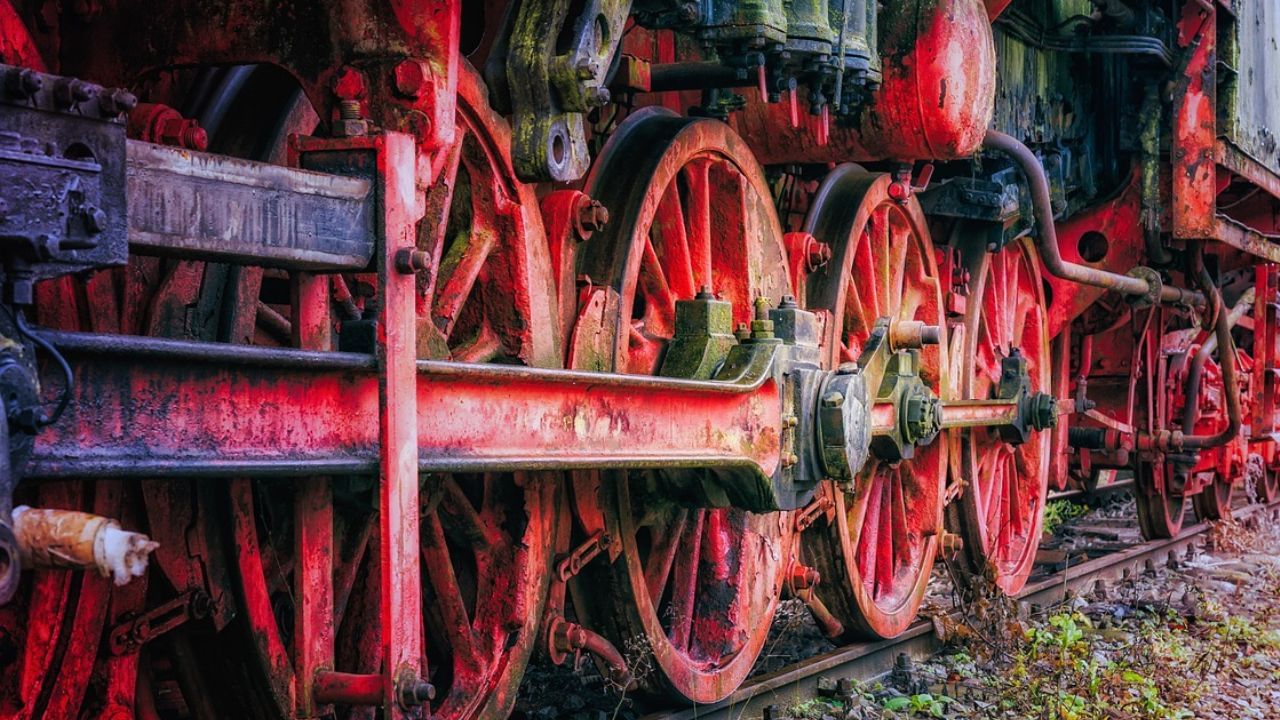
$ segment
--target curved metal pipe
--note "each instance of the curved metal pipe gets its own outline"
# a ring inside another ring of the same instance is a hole
[[[1239,434],[1242,424],[1240,394],[1235,361],[1236,349],[1231,333],[1232,322],[1231,315],[1223,312],[1221,295],[1203,262],[1203,243],[1197,242],[1192,250],[1192,271],[1196,276],[1201,287],[1209,294],[1211,307],[1216,309],[1214,316],[1214,327],[1218,347],[1222,349],[1219,354],[1228,414],[1228,426],[1215,435],[1184,435],[1179,444],[1182,448],[1201,449],[1220,447],[1227,444]],[[1194,399],[1188,397],[1189,404]]]
[[[1184,394],[1189,403],[1184,414],[1183,433],[1190,434],[1194,432],[1194,427],[1199,418],[1200,412],[1199,405],[1192,402],[1198,395],[1202,381],[1203,370],[1209,358],[1218,345],[1218,338],[1216,333],[1207,338],[1199,347],[1189,366]],[[1228,328],[1233,328],[1238,322],[1252,307],[1255,297],[1255,288],[1250,287],[1238,300],[1227,316]]]
[[[1116,291],[1127,295],[1142,296],[1151,293],[1151,288],[1146,279],[1098,269],[1065,261],[1059,251],[1051,200],[1050,187],[1042,165],[1031,150],[1015,138],[995,130],[988,130],[983,141],[983,148],[1004,153],[1017,165],[1027,179],[1031,192],[1034,218],[1038,229],[1036,245],[1046,270],[1055,277],[1073,282]],[[1204,293],[1162,284],[1158,298],[1163,302],[1202,307],[1206,301]]]
[[[579,625],[582,635],[582,648],[598,658],[604,664],[608,667],[614,683],[623,688],[630,688],[634,680],[622,655],[609,641],[602,636]]]

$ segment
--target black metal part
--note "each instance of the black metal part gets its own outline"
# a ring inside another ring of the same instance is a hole
[[[3,260],[7,301],[20,305],[30,304],[35,281],[99,267],[124,264],[128,252],[125,213],[125,127],[123,114],[137,102],[126,92],[6,65],[0,65],[0,176],[0,256]]]

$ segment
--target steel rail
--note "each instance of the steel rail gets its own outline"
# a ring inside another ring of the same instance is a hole
[[[751,680],[720,703],[659,711],[644,715],[641,720],[754,720],[770,714],[783,714],[787,707],[819,696],[818,682],[852,678],[865,681],[885,675],[892,670],[897,657],[904,653],[914,660],[924,660],[936,654],[944,647],[931,622],[921,620],[896,639],[850,644]],[[1207,522],[1186,527],[1174,538],[1147,542],[1088,561],[1027,585],[1017,596],[1018,601],[1041,607],[1062,603],[1070,593],[1125,578],[1159,562],[1176,561],[1179,555],[1197,543],[1210,527]],[[1280,502],[1267,505],[1251,505],[1232,511],[1237,522],[1260,512],[1280,512]]]

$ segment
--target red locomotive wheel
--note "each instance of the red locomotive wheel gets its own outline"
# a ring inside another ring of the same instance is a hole
[[[1143,537],[1149,540],[1175,537],[1180,532],[1185,516],[1186,497],[1175,483],[1173,463],[1161,457],[1145,461],[1139,454],[1135,454],[1135,495],[1139,525]],[[1145,424],[1148,431],[1168,424],[1163,411],[1155,404],[1161,400],[1156,393],[1164,391],[1161,380],[1149,372],[1135,382],[1133,407],[1139,412],[1135,425]],[[1157,368],[1158,353],[1162,350],[1160,341],[1151,342],[1152,331],[1143,333],[1135,351],[1133,367]]]
[[[1258,475],[1255,487],[1256,500],[1261,503],[1268,504],[1280,501],[1280,471],[1272,467],[1267,467],[1261,457],[1258,457]],[[1251,456],[1251,465],[1253,464]]]
[[[1006,443],[994,429],[978,428],[961,432],[959,473],[969,483],[962,496],[947,509],[948,525],[964,542],[958,561],[962,575],[981,576],[990,571],[997,585],[1010,595],[1022,588],[1031,572],[1040,537],[1048,482],[1050,432],[1035,432],[1025,444]],[[1002,362],[1016,352],[1025,360],[1032,393],[1049,391],[1051,366],[1047,330],[1047,313],[1037,256],[1029,240],[1020,240],[993,254],[981,242],[964,249],[964,262],[971,275],[962,352],[958,394],[965,399],[997,398],[1002,378]]]
[[[421,539],[425,640],[430,681],[436,690],[430,713],[437,718],[506,718],[536,641],[551,574],[555,478],[544,473],[432,474],[423,477]],[[458,128],[440,180],[427,191],[428,216],[419,226],[418,247],[431,255],[436,274],[419,274],[418,355],[424,358],[558,367],[561,346],[546,238],[534,189],[516,181],[509,158],[510,136],[505,122],[487,106],[486,90],[474,70],[465,66],[459,76]],[[293,481],[236,482],[232,497],[241,577],[246,610],[270,693],[281,715],[291,715],[293,598]],[[338,669],[349,672],[379,672],[377,493],[366,483],[334,480],[334,581]]]
[[[607,144],[588,178],[586,192],[609,208],[613,221],[581,246],[578,267],[608,298],[602,308],[589,301],[578,319],[570,355],[573,368],[656,375],[672,333],[676,300],[692,298],[705,285],[733,304],[735,322],[751,319],[753,298],[764,295],[776,303],[790,288],[780,226],[761,170],[739,138],[723,122],[682,118],[653,107],[628,117]],[[579,616],[629,654],[652,655],[656,672],[640,679],[647,690],[694,702],[714,702],[726,696],[746,677],[764,643],[779,598],[785,565],[791,554],[790,514],[755,514],[733,508],[705,508],[695,489],[678,483],[687,478],[658,472],[632,472],[607,475],[597,497],[577,497],[603,515],[619,554],[611,564],[597,563],[576,578],[573,597]]]
[[[1199,493],[1193,496],[1193,504],[1197,517],[1203,520],[1222,520],[1230,517],[1231,513],[1234,483],[1223,477],[1215,470],[1212,482]]]
[[[1168,462],[1162,460],[1153,462],[1138,461],[1136,473],[1136,485],[1137,513],[1141,532],[1145,539],[1161,539],[1175,537],[1181,530],[1185,515],[1185,496],[1181,493],[1172,493],[1169,489],[1173,481],[1171,468]],[[1161,473],[1164,477],[1164,492],[1156,492],[1153,483]]]
[[[922,212],[914,197],[902,202],[889,198],[890,175],[866,173],[855,165],[841,165],[828,175],[815,196],[804,229],[834,249],[833,261],[808,277],[808,310],[829,312],[827,354],[831,364],[856,361],[878,318],[921,321],[944,329],[941,344],[922,348],[919,375],[943,399],[949,398],[949,381],[942,365],[947,355],[939,274]],[[904,631],[917,614],[937,551],[937,536],[942,524],[942,492],[948,466],[948,440],[946,432],[929,445],[917,448],[914,457],[893,464],[872,458],[848,490],[829,483],[824,491],[834,500],[835,522],[817,522],[803,534],[803,551],[823,579],[816,588],[820,599],[847,630],[847,637],[892,637]],[[880,378],[871,378],[869,385],[875,389]]]

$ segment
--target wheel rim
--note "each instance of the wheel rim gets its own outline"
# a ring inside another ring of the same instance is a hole
[[[586,192],[609,208],[613,221],[581,246],[578,268],[608,293],[610,310],[602,316],[585,311],[577,323],[569,364],[579,368],[655,375],[673,330],[675,300],[692,298],[699,286],[711,286],[721,298],[732,302],[735,322],[750,320],[752,299],[762,294],[777,302],[789,287],[780,227],[761,171],[739,139],[721,122],[681,118],[653,108],[634,113],[612,136],[588,178]],[[592,568],[575,582],[575,604],[581,616],[629,654],[639,650],[655,660],[656,674],[641,680],[646,689],[693,702],[713,702],[726,696],[744,679],[764,643],[779,595],[791,538],[788,513],[755,514],[731,508],[708,509],[676,500],[668,484],[689,479],[652,472],[613,473],[601,487],[599,508],[607,527],[616,528],[618,557],[610,566]]]
[[[540,617],[550,583],[556,478],[544,473],[429,474],[423,477],[421,528],[424,633],[430,679],[436,690],[431,715],[444,718],[506,717],[515,701],[519,681],[537,640]],[[436,273],[418,275],[418,354],[421,358],[552,367],[560,364],[560,343],[548,252],[534,190],[516,181],[509,158],[510,136],[504,121],[488,108],[485,90],[474,70],[466,67],[459,74],[458,127],[440,178],[427,192],[428,219],[419,225],[418,248],[431,255]],[[237,536],[252,538],[239,548],[240,577],[251,626],[259,629],[256,648],[279,712],[291,714],[292,659],[292,527],[271,517],[292,518],[292,485],[248,480],[235,482],[232,493]],[[338,666],[352,672],[379,672],[377,500],[372,488],[335,483],[335,499],[346,498],[344,513],[335,502],[335,628]]]
[[[1185,514],[1185,496],[1168,492],[1172,479],[1172,472],[1167,462],[1161,460],[1153,462],[1139,462],[1136,474],[1137,484],[1135,492],[1140,529],[1145,539],[1165,539],[1175,537],[1181,530]],[[1164,476],[1165,493],[1157,493],[1153,485],[1158,473]]]
[[[852,494],[829,483],[824,490],[834,502],[836,523],[816,523],[805,535],[804,548],[823,578],[846,578],[847,582],[819,583],[818,595],[852,636],[892,637],[906,630],[919,608],[936,553],[936,536],[941,524],[942,488],[949,460],[946,435],[918,449],[913,458],[892,464],[872,458],[855,480]],[[835,169],[819,187],[804,228],[834,249],[833,261],[808,278],[808,308],[828,312],[826,358],[832,365],[856,360],[878,317],[921,321],[944,329],[939,276],[921,210],[914,198],[900,204],[888,197],[891,178],[847,165]],[[940,344],[922,349],[920,375],[927,385],[942,398],[949,398],[946,374],[941,368],[947,353],[945,336]]]
[[[954,507],[957,527],[952,529],[963,537],[962,571],[972,577],[981,575],[990,569],[998,586],[1010,595],[1024,586],[1033,566],[1040,536],[1048,481],[1050,432],[1038,432],[1021,445],[1006,443],[994,429],[980,428],[961,432],[960,471],[968,486]],[[997,253],[987,253],[985,246],[966,248],[966,261],[971,279],[958,393],[964,398],[989,399],[997,397],[1002,370],[1000,361],[1016,349],[1026,361],[1031,393],[1047,391],[1051,383],[1045,304],[1036,254],[1026,239],[1014,243]]]
[[[1217,473],[1213,471],[1213,478],[1209,485],[1192,498],[1199,519],[1216,521],[1230,518],[1234,484]]]

